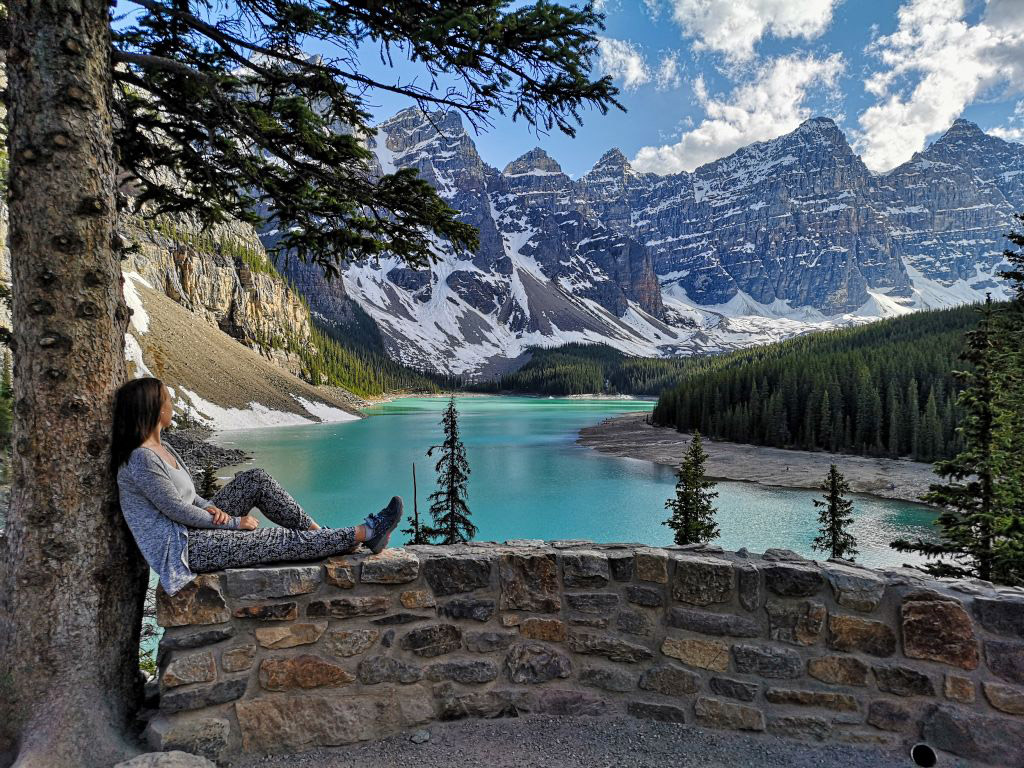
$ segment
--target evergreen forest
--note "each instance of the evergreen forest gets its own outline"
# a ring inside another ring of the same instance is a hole
[[[701,360],[683,369],[679,382],[662,393],[651,417],[654,424],[684,431],[696,430],[715,439],[777,447],[896,457],[903,456],[929,462],[955,455],[963,446],[956,429],[960,416],[954,371],[965,365],[959,361],[965,333],[977,326],[978,314],[975,305],[918,313],[857,327],[812,334],[774,344]]]

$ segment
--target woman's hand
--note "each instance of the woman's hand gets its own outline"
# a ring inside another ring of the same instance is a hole
[[[259,523],[258,519],[250,515],[246,515],[239,518],[238,528],[241,530],[253,530],[258,527]]]
[[[213,522],[217,525],[226,525],[230,519],[230,516],[222,510],[216,506],[212,504],[205,509],[213,518]]]

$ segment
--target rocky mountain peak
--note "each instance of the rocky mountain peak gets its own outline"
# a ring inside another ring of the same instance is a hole
[[[556,161],[541,148],[536,147],[511,162],[502,171],[503,175],[510,177],[529,175],[546,175],[563,174],[562,169]]]

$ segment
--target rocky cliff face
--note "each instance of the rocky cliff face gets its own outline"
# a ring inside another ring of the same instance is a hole
[[[475,255],[454,254],[439,242],[439,263],[424,271],[410,270],[396,260],[345,267],[343,287],[324,289],[302,280],[313,305],[330,318],[338,295],[358,303],[379,325],[391,354],[408,363],[447,372],[486,375],[509,365],[530,345],[552,346],[571,341],[600,341],[632,354],[690,354],[762,343],[805,331],[983,298],[987,290],[1000,295],[1002,288],[993,278],[1015,210],[1024,210],[1024,147],[986,135],[970,122],[959,121],[936,143],[884,177],[870,173],[832,119],[814,118],[779,139],[755,144],[692,172],[663,176],[635,172],[619,149],[610,150],[579,180],[570,179],[547,153],[537,147],[499,170],[484,163],[456,114],[428,116],[408,109],[382,124],[370,143],[382,172],[413,166],[480,232],[481,244]]]
[[[309,343],[311,327],[309,313],[299,293],[273,271],[254,270],[241,259],[231,254],[225,244],[248,249],[262,258],[263,247],[251,226],[234,223],[215,228],[201,245],[192,243],[187,226],[173,237],[151,230],[132,218],[123,225],[139,249],[125,262],[124,269],[137,273],[151,285],[190,311],[251,348],[259,350],[293,373],[298,373],[298,363],[280,348],[284,338],[291,337],[302,343]]]

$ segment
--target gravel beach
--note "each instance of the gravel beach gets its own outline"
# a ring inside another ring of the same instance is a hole
[[[763,735],[751,735],[622,717],[555,717],[538,715],[494,720],[471,720],[428,726],[429,740],[419,745],[410,740],[415,731],[348,746],[232,762],[232,768],[393,768],[400,766],[436,768],[475,766],[490,768],[662,768],[669,766],[680,768],[854,768],[913,768],[905,750],[866,745],[826,743],[809,744]]]
[[[704,447],[709,457],[706,467],[706,476],[719,480],[747,481],[769,486],[818,489],[832,462],[836,463],[849,483],[852,491],[892,499],[918,502],[930,484],[938,481],[931,464],[911,461],[782,449],[716,441],[705,438]],[[578,443],[612,455],[646,460],[674,467],[678,466],[691,436],[666,428],[653,427],[645,423],[646,413],[631,413],[614,417],[580,431]]]

